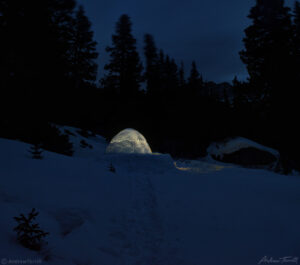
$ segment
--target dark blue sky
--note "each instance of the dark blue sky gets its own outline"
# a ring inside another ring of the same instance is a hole
[[[157,46],[162,49],[179,63],[182,59],[185,65],[185,69],[188,75],[192,60],[196,61],[198,69],[202,73],[205,80],[212,80],[218,82],[227,81],[231,81],[236,74],[241,79],[245,79],[247,75],[246,69],[240,60],[238,52],[243,48],[242,39],[244,35],[244,29],[249,25],[250,21],[247,16],[251,7],[255,4],[255,0],[185,0],[183,1],[159,0],[81,0],[79,2],[84,5],[86,12],[92,23],[95,34],[95,38],[98,43],[99,61],[99,77],[103,75],[103,66],[108,60],[108,55],[105,51],[105,47],[111,44],[111,36],[114,32],[116,22],[121,14],[127,14],[131,17],[133,24],[133,33],[136,38],[140,55],[142,55],[143,37],[144,33],[149,33],[154,36]],[[292,5],[294,0],[287,0],[286,3]]]

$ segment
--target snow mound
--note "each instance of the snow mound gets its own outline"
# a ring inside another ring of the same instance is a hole
[[[152,153],[151,149],[143,135],[134,129],[129,128],[123,130],[116,135],[111,141],[109,145],[106,150],[106,153],[129,153],[146,154],[150,154]]]
[[[220,161],[243,165],[246,166],[262,166],[267,165],[273,167],[278,163],[279,157],[280,155],[278,151],[268,147],[262,145],[251,140],[242,137],[238,137],[233,139],[228,140],[221,143],[212,143],[207,149],[207,153],[213,158]]]
[[[251,147],[254,148],[271,153],[272,154],[277,157],[279,157],[279,153],[277,150],[267,147],[248,139],[241,137],[236,137],[238,138],[231,139],[222,143],[214,143],[209,146],[207,150],[207,153],[214,156],[222,158],[224,154],[228,154],[233,153],[242,149],[249,148]]]

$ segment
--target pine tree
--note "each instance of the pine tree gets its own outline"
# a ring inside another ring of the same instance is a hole
[[[192,65],[190,75],[188,79],[188,92],[189,96],[195,97],[195,96],[199,95],[202,89],[203,84],[202,75],[201,77],[197,69],[196,62],[194,61],[193,60]]]
[[[291,66],[292,37],[291,16],[289,12],[289,8],[285,7],[283,0],[257,0],[256,5],[252,8],[248,17],[252,20],[252,24],[245,31],[246,36],[243,40],[246,48],[240,52],[241,60],[246,64],[250,78],[250,82],[253,88],[255,88],[256,100],[264,98],[264,102],[268,102],[272,104],[282,99],[281,87],[286,86],[286,81],[290,80]]]
[[[109,167],[109,171],[113,173],[116,173],[116,170],[112,163],[110,163]]]
[[[165,96],[172,98],[177,97],[179,90],[178,92],[179,85],[179,81],[178,68],[176,63],[175,60],[167,55],[165,63],[166,84]]]
[[[163,50],[161,49],[159,52],[158,62],[158,66],[157,66],[159,74],[159,81],[158,88],[157,90],[159,94],[163,94],[163,93],[166,89],[166,78],[167,80],[166,73],[166,57]]]
[[[298,109],[297,92],[298,88],[295,79],[295,51],[293,41],[293,28],[291,18],[290,9],[284,6],[284,0],[257,0],[256,5],[251,9],[249,17],[253,22],[245,31],[246,36],[244,40],[245,49],[240,54],[242,61],[246,64],[250,78],[248,85],[252,103],[247,112],[253,117],[258,121],[251,127],[260,127],[260,136],[266,141],[273,143],[275,147],[282,153],[291,152],[291,146],[297,146],[293,143],[298,141],[298,130],[293,118]],[[253,116],[253,109],[255,112]]]
[[[92,83],[96,80],[97,70],[97,65],[94,59],[97,59],[98,55],[96,51],[96,47],[97,43],[93,39],[93,31],[91,31],[91,24],[85,14],[84,8],[80,5],[75,15],[73,28],[72,35],[72,47],[71,60],[73,71],[73,77],[76,81],[75,86],[77,88],[82,84],[86,82],[88,83]]]
[[[223,100],[225,104],[227,107],[231,107],[231,105],[228,94],[227,90],[224,86],[223,91]]]
[[[17,232],[17,238],[18,240],[23,246],[32,250],[38,251],[42,248],[42,244],[46,242],[42,239],[47,236],[49,233],[42,230],[40,228],[38,223],[33,223],[39,213],[33,208],[26,218],[24,214],[22,214],[21,213],[19,217],[14,217],[15,221],[19,224],[13,230]]]
[[[116,94],[121,95],[125,97],[129,97],[136,96],[139,92],[140,84],[142,81],[142,65],[140,61],[139,55],[136,49],[136,40],[132,34],[132,24],[129,15],[122,15],[118,21],[116,25],[116,33],[112,37],[112,46],[105,49],[110,55],[110,62],[104,66],[108,72],[103,81],[105,87],[113,90]]]
[[[154,40],[153,36],[147,33],[144,37],[144,52],[146,60],[145,79],[147,83],[147,92],[151,95],[157,94],[157,90],[159,86],[159,78],[158,55],[156,46]]]
[[[64,116],[62,109],[63,102],[67,102],[67,97],[70,93],[70,84],[69,80],[70,66],[69,60],[70,46],[70,34],[73,12],[75,5],[75,0],[55,0],[45,1],[33,0],[29,1],[9,0],[1,0],[0,7],[1,18],[0,27],[1,40],[0,61],[0,69],[7,69],[4,71],[0,71],[0,78],[3,82],[0,90],[13,91],[5,94],[7,105],[12,119],[17,119],[22,120],[22,116],[29,117],[34,117],[38,115],[42,115],[47,119],[54,120],[54,116]],[[36,113],[36,109],[41,110]],[[56,115],[58,111],[60,115]]]
[[[233,92],[233,97],[234,95],[233,101],[233,105],[236,110],[239,111],[244,102],[244,97],[242,89],[242,83],[238,80],[237,76],[235,76],[232,82]]]
[[[184,64],[185,63],[181,62],[178,74],[179,74],[179,87],[182,92],[184,91],[186,84],[185,75]]]
[[[46,69],[50,74],[43,79],[48,81],[47,90],[46,94],[50,103],[48,107],[50,111],[48,111],[49,119],[61,123],[73,122],[77,115],[74,111],[74,102],[73,98],[74,92],[74,75],[72,75],[73,70],[72,57],[72,50],[74,30],[74,14],[76,5],[75,0],[52,0],[44,2],[48,4],[48,9],[50,22],[48,26],[50,34],[48,32],[49,41],[48,48],[49,52],[47,60],[49,64]],[[52,108],[54,104],[56,108]]]
[[[295,81],[298,88],[300,84],[300,70],[299,72],[300,66],[300,2],[298,1],[295,2],[294,13],[294,18],[293,22],[294,26],[294,46],[295,50],[294,53],[295,63],[294,65],[296,81]]]
[[[295,1],[294,12],[293,11],[294,18],[293,22],[294,22],[296,32],[295,30],[295,32],[297,36],[297,38],[300,38],[300,3],[299,1]]]
[[[40,159],[44,158],[42,156],[43,149],[42,151],[41,145],[42,144],[37,143],[33,144],[30,148],[30,150],[29,150],[32,155],[32,158],[35,159]]]
[[[294,13],[294,20],[293,20],[295,28],[295,36],[296,41],[295,43],[298,48],[299,51],[300,49],[300,2],[298,1],[295,2]]]
[[[96,49],[97,44],[94,40],[93,35],[94,34],[91,28],[91,24],[85,13],[83,6],[79,6],[74,15],[71,33],[71,45],[69,59],[70,57],[70,76],[72,87],[71,86],[72,91],[69,96],[71,103],[68,104],[72,115],[68,120],[76,126],[87,128],[93,125],[93,113],[95,113],[95,105],[99,102],[96,102],[96,88],[95,81],[97,77],[97,65],[96,60],[98,56]]]

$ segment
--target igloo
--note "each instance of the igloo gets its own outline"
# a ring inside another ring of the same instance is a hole
[[[146,154],[150,154],[152,153],[151,149],[143,135],[134,129],[128,128],[129,129],[125,129],[120,132],[115,136],[113,138],[108,146],[106,150],[106,153],[129,153]]]

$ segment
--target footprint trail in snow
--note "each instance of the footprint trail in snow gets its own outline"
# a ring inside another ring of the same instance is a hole
[[[122,265],[171,265],[181,264],[177,253],[178,251],[177,247],[168,245],[164,240],[164,232],[163,221],[159,214],[157,201],[154,187],[149,176],[141,174],[142,175],[131,175],[131,207],[121,219],[118,225],[114,226],[111,236],[115,239],[112,247],[120,249],[120,256]]]

